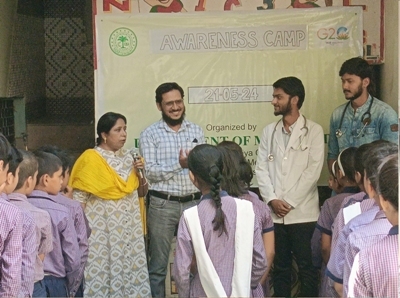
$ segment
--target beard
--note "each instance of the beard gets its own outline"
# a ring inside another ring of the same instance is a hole
[[[344,97],[348,100],[352,101],[358,98],[362,95],[363,91],[362,85],[360,82],[360,84],[357,91],[353,96],[349,97]],[[343,90],[346,91],[350,91],[348,90]]]
[[[165,122],[170,126],[173,127],[182,124],[183,121],[185,117],[185,108],[180,118],[178,119],[173,119],[166,114],[162,110],[162,117]]]
[[[275,112],[274,110],[274,115],[276,116],[280,115],[284,116],[288,114],[292,111],[291,102],[291,98],[289,98],[289,100],[286,106],[284,106],[279,110]]]

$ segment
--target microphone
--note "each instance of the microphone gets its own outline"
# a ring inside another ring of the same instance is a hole
[[[141,157],[139,153],[138,152],[138,148],[132,148],[130,151],[131,156],[132,154],[133,159],[135,162],[141,159]],[[142,178],[143,180],[144,176],[143,173],[143,169],[138,168],[139,174],[141,179]]]

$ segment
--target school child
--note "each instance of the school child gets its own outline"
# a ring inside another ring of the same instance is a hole
[[[257,286],[267,267],[265,252],[260,228],[254,213],[252,204],[246,200],[236,199],[230,196],[224,191],[220,190],[223,166],[221,153],[213,145],[201,144],[191,150],[188,157],[189,175],[191,180],[203,194],[198,205],[185,210],[180,220],[178,229],[176,253],[173,273],[180,297],[248,297],[253,289]],[[192,267],[194,257],[196,261]]]
[[[83,297],[83,288],[84,272],[89,252],[88,237],[89,226],[87,222],[86,216],[80,203],[67,197],[68,193],[69,193],[67,187],[69,179],[70,171],[72,167],[72,162],[67,152],[55,146],[47,145],[40,148],[38,150],[55,155],[62,161],[62,173],[63,181],[60,192],[56,195],[52,196],[53,200],[67,208],[73,221],[81,256],[80,271],[77,279],[78,283],[74,286],[73,290],[75,293],[75,297]]]
[[[38,170],[37,183],[34,190],[28,197],[29,202],[35,206],[48,212],[50,216],[52,225],[53,249],[44,259],[44,270],[45,276],[43,280],[48,297],[74,297],[75,293],[73,290],[78,282],[79,271],[80,267],[80,254],[75,229],[68,209],[55,201],[53,196],[57,195],[61,189],[62,181],[62,164],[59,158],[52,154],[40,151],[34,152],[38,162]]]
[[[21,211],[15,206],[3,199],[0,199],[0,276],[0,297],[16,297],[20,294],[21,284],[22,250],[22,231],[23,217]],[[9,167],[9,163],[12,158],[12,148],[8,141],[3,134],[0,133],[0,195],[2,194],[5,186],[6,186],[7,174]]]
[[[7,196],[14,191],[19,179],[19,164],[22,160],[22,157],[19,151],[13,147],[12,150],[12,159],[9,164],[9,169],[7,175],[7,182],[5,188],[4,186],[3,195],[8,201],[19,208],[23,216],[22,237],[22,253],[21,276],[21,287],[19,297],[31,297],[33,292],[34,267],[36,254],[35,244],[36,244],[35,224],[33,216],[29,211],[22,209],[12,200]]]
[[[343,212],[339,213],[334,224],[334,232],[338,235],[336,243],[332,242],[332,252],[327,267],[326,273],[330,279],[334,282],[334,288],[339,295],[342,295],[343,289],[343,268],[345,255],[345,247],[350,233],[363,226],[373,221],[379,211],[379,207],[374,198],[376,194],[376,177],[378,167],[385,157],[398,151],[398,145],[386,141],[374,142],[366,155],[363,163],[364,169],[364,187],[368,195],[369,199],[355,204],[359,204],[358,216],[353,217],[347,223],[345,219],[346,213],[350,206],[345,208]]]
[[[32,297],[45,297],[47,296],[43,281],[44,275],[43,262],[45,255],[49,253],[52,249],[52,241],[51,222],[49,213],[47,211],[37,208],[28,201],[27,197],[33,190],[36,184],[38,169],[38,163],[33,153],[28,151],[24,151],[20,151],[23,159],[19,166],[19,177],[18,182],[14,191],[8,195],[10,201],[21,209],[28,211],[33,215],[35,226],[36,243],[32,246],[35,250],[35,258],[33,282],[33,290]]]
[[[329,259],[332,233],[332,225],[340,209],[342,201],[347,197],[360,192],[360,190],[355,179],[355,171],[354,162],[357,148],[353,147],[349,147],[340,152],[337,161],[334,165],[335,172],[333,172],[338,182],[343,188],[341,193],[326,200],[322,206],[320,215],[315,228],[321,231],[321,249],[324,263],[327,264]]]
[[[393,227],[388,231],[387,236],[372,246],[361,250],[356,256],[353,265],[349,282],[349,297],[398,297],[399,284],[398,253],[399,248],[398,231],[399,214],[398,213],[398,198],[399,200],[398,186],[399,182],[398,177],[398,154],[393,154],[384,160],[378,170],[378,185],[377,190],[382,208],[385,213],[387,218]]]
[[[272,265],[275,253],[275,247],[274,226],[269,207],[264,202],[259,199],[258,195],[253,192],[249,191],[250,184],[253,177],[252,169],[250,165],[244,157],[242,149],[237,143],[230,141],[223,141],[217,145],[217,149],[221,152],[222,156],[223,166],[221,188],[229,193],[231,196],[245,199],[252,202],[254,211],[262,234],[263,242],[268,266],[256,289],[252,289],[252,297],[264,297],[269,296],[269,283],[268,279],[270,270]]]
[[[354,162],[355,172],[356,170],[355,176],[360,192],[347,197],[342,201],[340,209],[332,225],[331,248],[336,246],[338,239],[339,234],[345,225],[345,220],[343,210],[347,207],[357,203],[358,202],[365,202],[362,204],[363,208],[363,212],[371,208],[377,208],[376,204],[374,200],[369,198],[365,192],[364,183],[364,163],[370,151],[374,146],[375,142],[361,145],[357,149]],[[349,221],[348,219],[346,223]]]
[[[355,168],[354,166],[355,156],[357,148],[353,147],[349,147],[341,151],[337,160],[332,165],[332,173],[337,181],[338,184],[342,186],[342,192],[326,200],[323,205],[317,222],[312,241],[316,241],[311,245],[314,249],[318,243],[321,243],[321,253],[322,257],[321,272],[321,282],[319,292],[319,297],[331,297],[336,293],[330,293],[327,278],[324,273],[330,256],[332,229],[332,225],[340,209],[343,200],[350,195],[360,192],[355,177]]]
[[[313,264],[320,272],[320,277],[324,275],[324,269],[322,266],[326,267],[326,264],[323,263],[321,248],[321,232],[319,229],[315,229],[311,241],[311,245]],[[337,161],[335,160],[332,164],[331,170],[329,168],[328,186],[332,191],[334,193],[337,195],[341,193],[344,188],[339,184],[338,180],[333,172],[336,172],[335,167],[338,171]],[[320,281],[320,290],[323,285]]]

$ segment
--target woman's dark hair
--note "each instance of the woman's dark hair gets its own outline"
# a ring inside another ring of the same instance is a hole
[[[8,173],[12,173],[13,176],[15,176],[16,172],[16,170],[21,162],[22,162],[23,158],[20,152],[13,146],[11,150],[12,158],[9,164],[9,166]]]
[[[216,206],[216,213],[212,222],[214,226],[214,231],[220,231],[219,237],[223,232],[227,233],[224,220],[225,216],[222,208],[222,204],[220,194],[219,195],[222,177],[221,173],[223,168],[222,156],[219,150],[214,146],[206,144],[202,144],[197,146],[190,151],[188,158],[188,168],[199,182],[200,186],[203,184],[209,187],[212,198]]]
[[[178,90],[180,93],[182,100],[184,97],[184,92],[181,86],[174,82],[166,82],[168,83],[164,83],[157,87],[156,92],[155,90],[156,95],[155,98],[157,103],[161,104],[162,102],[162,95],[169,92],[173,90]]]
[[[53,145],[46,145],[41,147],[37,150],[52,154],[56,156],[61,160],[63,169],[62,174],[64,177],[67,170],[71,170],[73,165],[72,159],[69,155],[67,151]]]
[[[392,154],[384,159],[378,169],[378,183],[377,192],[382,196],[385,201],[389,201],[390,204],[394,207],[397,212],[398,210],[398,202],[399,198],[398,187],[399,182],[398,175],[398,154]]]
[[[0,160],[4,161],[3,162],[3,170],[7,164],[12,160],[12,147],[11,145],[5,136],[1,133],[0,134]]]
[[[101,134],[103,132],[108,134],[113,126],[115,125],[118,119],[120,119],[124,120],[125,124],[127,124],[127,121],[125,116],[121,114],[112,112],[108,112],[100,117],[97,124],[97,134],[98,136],[96,140],[97,145],[100,145],[103,141]]]
[[[390,155],[394,154],[398,152],[398,148],[397,144],[392,143],[388,141],[379,140],[371,143],[373,145],[370,149],[363,163],[365,170],[367,178],[369,179],[374,190],[377,190],[377,180],[378,168],[384,158]]]
[[[341,151],[341,152],[338,157],[337,163],[341,169],[344,173],[343,174],[348,180],[350,182],[356,183],[355,178],[355,157],[357,149],[356,147],[350,147]]]

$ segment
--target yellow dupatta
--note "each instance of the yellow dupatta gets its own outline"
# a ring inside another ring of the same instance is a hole
[[[88,149],[80,156],[73,167],[70,177],[69,184],[72,188],[81,190],[92,194],[100,198],[108,200],[115,200],[120,199],[136,190],[139,185],[139,180],[134,170],[133,169],[127,181],[123,180],[99,153],[94,149]]]

